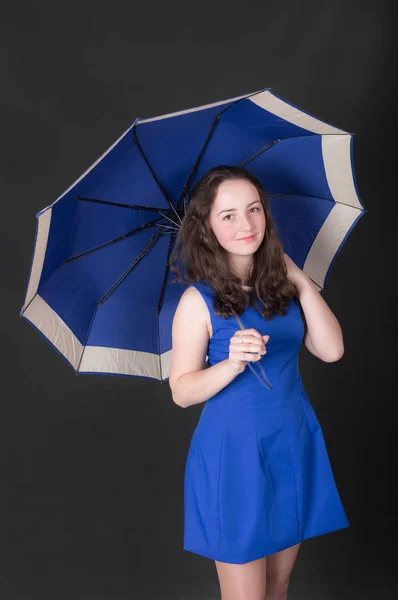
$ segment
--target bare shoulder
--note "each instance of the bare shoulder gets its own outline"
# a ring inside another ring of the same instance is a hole
[[[173,392],[173,387],[178,378],[187,373],[200,370],[204,368],[208,345],[210,337],[208,327],[209,312],[205,301],[200,293],[196,288],[192,286],[184,291],[180,299],[175,312],[172,325],[172,352],[169,379],[169,385]]]
[[[204,322],[206,326],[208,333],[208,337],[211,338],[212,336],[212,326],[209,311],[205,301],[199,291],[193,286],[184,291],[180,299],[179,304],[184,301],[184,305],[193,311],[193,314],[197,315],[198,319]]]

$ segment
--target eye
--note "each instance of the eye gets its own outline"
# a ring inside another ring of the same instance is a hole
[[[249,210],[254,210],[258,211],[261,209],[258,207],[254,207]],[[231,214],[229,214],[225,216],[222,220],[226,220],[228,216],[229,217],[234,215]]]

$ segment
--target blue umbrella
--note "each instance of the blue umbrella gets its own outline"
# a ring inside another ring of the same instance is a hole
[[[270,196],[270,207],[285,251],[322,291],[334,260],[356,223],[366,211],[358,195],[352,159],[352,134],[328,124],[287,102],[266,88],[253,93],[165,115],[145,119],[137,118],[112,146],[56,200],[38,213],[33,256],[25,300],[20,315],[45,338],[78,374],[98,373],[142,377],[164,381],[168,378],[171,359],[171,329],[174,312],[184,287],[180,284],[170,285],[172,277],[167,265],[179,226],[185,214],[190,189],[210,168],[222,164],[243,166],[259,179]]]

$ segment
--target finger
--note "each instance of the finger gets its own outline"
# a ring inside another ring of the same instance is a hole
[[[240,348],[241,350],[254,351],[262,350],[265,346],[263,341],[260,339],[252,337],[250,340],[246,335],[244,339],[237,336],[231,338],[231,344]]]
[[[245,334],[242,330],[242,335],[238,334],[231,337],[231,343],[235,344],[244,345],[246,348],[248,343],[252,345],[256,348],[264,349],[266,342],[261,335],[258,337],[249,332]]]
[[[245,357],[244,360],[248,360],[253,361],[257,360],[262,357],[261,353],[253,353],[249,352],[247,353],[243,353],[244,357]]]
[[[251,328],[246,330],[244,331],[246,331],[252,335],[261,339],[261,341],[263,336],[256,330],[257,329]]]
[[[256,344],[244,344],[243,346],[243,350],[252,354],[262,354],[267,351],[263,344],[260,345]]]
[[[253,328],[249,328],[249,329],[238,330],[235,332],[233,337],[237,337],[239,338],[243,336],[248,337],[254,336],[252,337],[259,338],[262,342],[263,338],[263,337],[258,331]]]
[[[233,359],[239,361],[249,361],[256,360],[257,357],[261,357],[262,356],[256,353],[244,352],[240,352],[236,355],[238,356],[233,356]]]

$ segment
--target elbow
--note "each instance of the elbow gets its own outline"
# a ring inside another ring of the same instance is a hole
[[[174,403],[178,406],[185,408],[185,405],[179,397],[178,399],[178,397],[175,390],[171,390],[172,394],[172,398]]]
[[[341,347],[331,355],[329,356],[328,360],[325,361],[327,362],[336,362],[341,359],[344,355],[344,348],[343,346]]]
[[[185,405],[180,402],[182,401],[177,401],[173,396],[173,400],[176,405],[182,408],[185,408]]]

